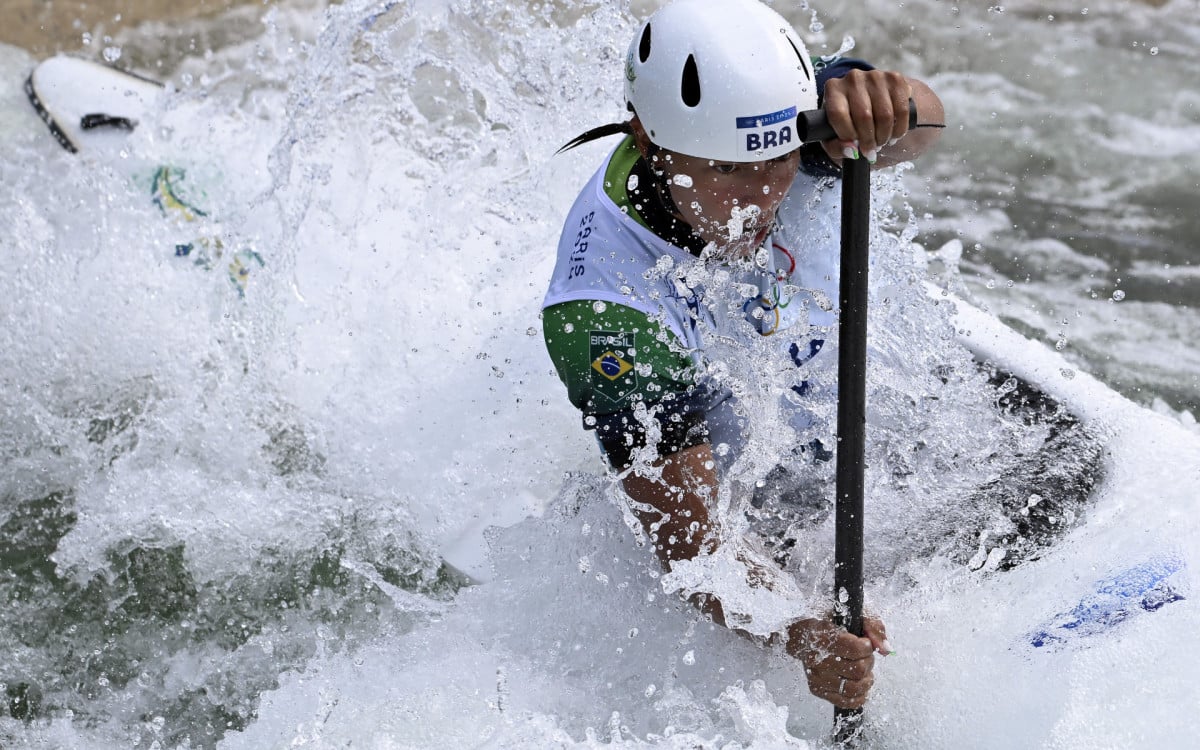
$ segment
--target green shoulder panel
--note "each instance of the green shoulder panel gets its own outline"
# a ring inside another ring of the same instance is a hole
[[[644,313],[621,305],[584,300],[562,303],[545,309],[543,315],[543,331],[547,349],[561,379],[567,387],[570,401],[586,415],[602,415],[632,408],[638,400],[653,404],[670,394],[685,391],[694,384],[693,364],[672,333]]]
[[[628,194],[628,184],[630,175],[640,155],[632,136],[627,136],[614,153],[605,172],[604,187],[606,195],[626,214],[644,227],[647,227],[646,221],[641,216]]]

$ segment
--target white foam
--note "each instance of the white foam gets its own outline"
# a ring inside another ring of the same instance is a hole
[[[216,68],[211,84],[186,86],[118,162],[73,159],[36,128],[3,138],[0,237],[9,271],[0,275],[0,339],[14,364],[0,371],[5,496],[32,497],[65,484],[80,518],[54,555],[59,569],[77,583],[112,572],[110,552],[183,543],[187,569],[200,584],[256,574],[259,561],[344,543],[355,588],[383,591],[394,608],[338,631],[297,609],[232,651],[212,640],[172,658],[158,687],[98,693],[85,720],[57,713],[30,726],[0,725],[5,744],[124,748],[135,738],[167,742],[171,727],[131,713],[218,684],[240,700],[275,679],[247,729],[227,732],[221,746],[534,747],[801,747],[826,741],[829,706],[809,697],[800,670],[783,656],[711,624],[663,590],[661,573],[606,494],[598,457],[543,353],[537,311],[562,214],[606,146],[592,145],[552,159],[552,150],[582,128],[621,117],[619,65],[633,20],[616,7],[547,7],[544,13],[480,3],[346,3],[329,8],[320,40],[307,50],[270,22],[256,41],[184,63],[188,73]],[[1197,660],[1179,647],[1199,623],[1191,598],[1133,619],[1108,639],[1047,655],[1027,649],[1027,629],[1073,604],[1118,563],[1170,546],[1196,571],[1195,438],[1173,406],[1143,413],[1084,374],[1081,367],[1011,337],[994,345],[996,356],[1107,425],[1112,439],[1101,503],[1061,547],[1010,573],[974,572],[943,559],[911,559],[912,539],[968,514],[949,465],[915,458],[913,489],[875,473],[871,489],[894,503],[871,517],[872,610],[884,617],[899,655],[881,659],[869,716],[890,747],[1169,745],[1189,731],[1187,713],[1169,708],[1199,704]],[[905,336],[945,337],[941,318],[913,314],[914,271],[886,266],[875,326],[897,332],[872,344],[887,369],[875,377],[877,456],[909,455],[916,432],[936,457],[979,435],[975,424],[930,396],[968,389],[955,379],[941,392],[929,375],[904,379],[940,349],[905,350]],[[129,173],[163,159],[187,159],[228,242],[255,245],[268,263],[242,303],[219,273],[204,273],[169,255],[182,227],[163,223]],[[1185,373],[1200,370],[1178,346],[1196,329],[1189,309],[1132,301],[1085,303],[1081,339],[1098,339],[1122,376],[1144,365]],[[1015,74],[936,77],[974,138],[992,111],[1058,113],[1061,100]],[[433,602],[389,583],[380,570],[411,553],[436,568],[434,550],[487,583],[463,591],[452,603]],[[974,166],[927,188],[948,210],[929,224],[984,242],[1013,223],[1005,207],[954,202],[956,186],[992,179]],[[988,298],[993,311],[1055,334],[1042,309],[1075,299],[1055,282]],[[805,596],[824,594],[829,525],[816,524],[811,548],[797,552]],[[1068,246],[1034,238],[1026,249],[1077,273],[1103,270]],[[134,410],[132,427],[99,445],[86,439],[91,418]],[[285,426],[296,438],[298,472],[272,469]],[[1031,124],[989,151],[1001,176],[1014,144],[1038,135]],[[910,26],[909,12],[880,1],[871,17]],[[1083,204],[1104,204],[1110,185],[1089,185]],[[297,652],[281,675],[269,650]],[[1159,135],[1192,138],[1178,123]]]

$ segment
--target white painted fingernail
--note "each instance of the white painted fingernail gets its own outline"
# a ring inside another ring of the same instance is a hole
[[[843,156],[847,159],[854,159],[858,158],[858,152],[851,146],[845,146],[843,149]]]
[[[874,164],[877,160],[877,151],[874,149],[864,152],[864,156],[865,156],[869,163]]]
[[[887,145],[892,146],[899,142],[900,138],[893,138],[888,141]]]
[[[884,639],[881,643],[881,650],[887,655],[892,655],[896,652],[891,646],[887,639]]]

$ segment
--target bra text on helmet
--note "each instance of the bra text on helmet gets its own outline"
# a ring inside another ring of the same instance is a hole
[[[794,122],[797,115],[797,107],[790,107],[785,109],[762,115],[736,118],[736,127],[740,136],[744,137],[743,147],[746,152],[750,153],[772,149],[792,142],[795,136]]]

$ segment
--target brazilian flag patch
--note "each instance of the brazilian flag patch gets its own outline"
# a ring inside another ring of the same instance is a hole
[[[635,333],[591,331],[589,337],[591,364],[591,384],[596,395],[604,398],[613,404],[618,404],[637,389]]]

